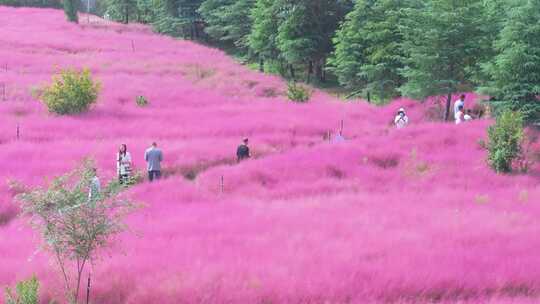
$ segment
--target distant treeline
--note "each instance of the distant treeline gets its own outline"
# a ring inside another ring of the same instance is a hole
[[[350,96],[368,96],[381,102],[400,95],[419,98],[436,95],[447,96],[448,104],[452,94],[463,91],[476,91],[491,96],[491,104],[496,114],[503,109],[521,110],[528,121],[540,121],[540,21],[540,0],[219,0],[99,0],[92,9],[94,13],[122,22],[139,22],[151,24],[155,31],[173,36],[202,41],[220,47],[267,72],[278,73],[290,79],[321,83],[334,81],[351,92]]]
[[[62,6],[62,1],[60,0],[0,0],[0,5],[19,7],[33,7],[54,8],[61,8]]]

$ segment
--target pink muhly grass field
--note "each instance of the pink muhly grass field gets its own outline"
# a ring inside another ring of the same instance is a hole
[[[18,209],[6,182],[17,179],[31,185],[43,184],[44,179],[70,170],[85,156],[96,158],[102,180],[114,178],[116,148],[126,142],[138,169],[144,171],[143,151],[155,140],[164,151],[166,178],[154,184],[144,183],[131,189],[129,194],[146,205],[128,218],[129,228],[90,270],[94,279],[91,303],[463,303],[520,304],[540,302],[540,169],[537,164],[529,174],[495,175],[486,165],[486,153],[479,145],[492,121],[482,120],[460,125],[429,122],[426,118],[429,105],[402,98],[385,107],[375,107],[361,101],[346,102],[317,91],[309,104],[294,104],[285,99],[286,84],[278,78],[248,70],[218,50],[154,34],[140,25],[124,26],[96,19],[76,25],[67,23],[61,11],[0,7],[0,84],[6,84],[6,101],[0,101],[0,156],[3,161],[0,178],[0,286],[10,285],[35,273],[43,284],[42,299],[62,299],[61,280],[47,253],[37,250],[40,240],[22,218],[17,218]],[[97,105],[86,114],[68,117],[51,116],[31,92],[47,82],[59,67],[89,68],[104,87]],[[255,159],[237,164],[234,149],[244,135],[249,137]],[[412,123],[407,129],[397,131],[389,125],[398,107],[405,106]],[[331,143],[324,137],[338,131],[343,120],[345,143]],[[135,104],[136,95],[145,95],[151,104],[142,109]],[[468,93],[469,106],[478,98]],[[15,136],[19,125],[20,139]]]

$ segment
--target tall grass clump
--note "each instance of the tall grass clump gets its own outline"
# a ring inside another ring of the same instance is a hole
[[[144,107],[148,105],[149,104],[148,99],[144,96],[140,95],[136,97],[136,104],[140,107]]]
[[[101,86],[99,82],[92,79],[90,71],[86,68],[81,71],[66,69],[53,76],[53,80],[51,84],[45,88],[41,96],[43,101],[50,112],[62,115],[75,114],[87,111],[92,104],[96,102]]]
[[[512,171],[512,164],[514,160],[518,159],[521,154],[521,146],[524,136],[524,131],[523,127],[524,123],[523,115],[519,112],[505,111],[497,118],[495,125],[488,128],[488,141],[487,145],[488,155],[488,162],[492,169],[499,173],[507,173]]]
[[[33,277],[27,280],[20,281],[16,284],[15,291],[8,287],[5,290],[5,304],[39,304],[39,282],[35,276]]]
[[[30,219],[30,223],[40,232],[44,242],[44,248],[51,253],[62,274],[68,301],[77,304],[83,272],[87,264],[94,261],[98,254],[98,250],[110,244],[112,237],[124,230],[123,217],[135,206],[130,200],[120,197],[122,186],[116,181],[110,183],[101,191],[94,196],[89,196],[89,188],[94,187],[93,180],[95,174],[94,163],[90,160],[85,160],[77,169],[65,175],[56,178],[46,187],[27,188],[17,184],[13,185],[20,194],[16,198],[21,202],[22,214]]]
[[[308,102],[311,97],[311,91],[307,88],[303,86],[299,85],[298,85],[294,82],[292,82],[288,84],[287,95],[289,100],[297,102]]]

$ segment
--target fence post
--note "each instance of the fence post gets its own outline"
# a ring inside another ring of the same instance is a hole
[[[89,304],[90,291],[91,285],[91,274],[90,272],[88,276],[87,287],[86,304]]]
[[[135,49],[134,42],[135,41],[131,40],[132,51],[135,52]]]
[[[6,90],[5,83],[2,83],[2,101],[5,101],[6,99]]]
[[[224,177],[222,174],[220,182],[220,188],[222,195],[224,192]]]
[[[344,126],[344,121],[342,118],[340,126],[340,134],[342,135],[343,134]]]
[[[19,124],[17,124],[16,131],[16,137],[18,141],[20,138],[20,128]]]

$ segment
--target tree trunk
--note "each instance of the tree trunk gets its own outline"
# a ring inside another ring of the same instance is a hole
[[[447,96],[445,111],[445,118],[444,116],[445,121],[448,121],[450,117],[451,101],[452,97],[452,93],[449,92]]]
[[[311,76],[313,73],[313,61],[310,60],[308,64],[307,77],[306,81],[307,81],[308,85],[311,81]]]
[[[125,24],[128,24],[129,22],[129,7],[127,3],[126,2],[125,9]]]
[[[288,65],[290,76],[294,81],[296,80],[294,68],[292,64],[290,64]]]
[[[322,59],[318,61],[316,67],[316,74],[320,82],[323,83],[326,81],[325,73],[324,68],[325,63],[325,59]]]
[[[259,59],[259,70],[260,72],[264,72],[264,60],[261,56]]]
[[[280,76],[285,77],[286,72],[284,64],[282,60],[279,60],[279,64],[280,68],[279,70]]]

